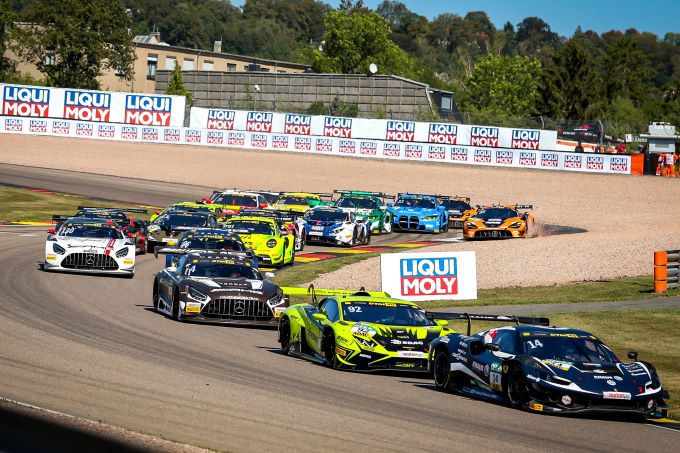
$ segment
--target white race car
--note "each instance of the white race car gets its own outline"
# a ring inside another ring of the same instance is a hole
[[[46,242],[44,270],[52,271],[115,274],[133,277],[135,268],[135,240],[133,235],[124,235],[114,222],[101,219],[71,218],[62,223],[57,231],[51,230]]]
[[[370,244],[371,236],[371,231],[364,219],[357,218],[356,213],[345,211],[341,208],[325,207],[316,207],[307,211],[304,216],[304,220],[306,221],[307,243],[316,242],[339,245],[343,245],[352,247],[360,244],[365,245]]]

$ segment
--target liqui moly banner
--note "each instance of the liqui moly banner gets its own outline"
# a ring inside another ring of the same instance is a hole
[[[389,293],[393,297],[413,301],[446,300],[468,300],[477,298],[476,261],[475,251],[466,251],[462,252],[412,253],[395,253],[381,254],[381,269],[382,291]]]

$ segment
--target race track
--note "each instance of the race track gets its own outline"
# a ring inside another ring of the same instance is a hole
[[[303,451],[336,450],[493,451],[504,450],[613,451],[673,450],[679,438],[677,432],[630,422],[554,417],[528,413],[436,391],[428,376],[340,372],[279,354],[275,331],[178,323],[150,311],[152,275],[162,266],[151,255],[140,257],[134,280],[40,272],[44,246],[45,229],[3,228],[0,237],[0,292],[4,306],[0,316],[0,396],[163,437],[215,449],[235,451]],[[126,201],[162,204],[164,199],[193,198],[204,193],[204,188],[182,187],[136,180],[116,181],[115,191],[107,178],[64,175],[72,180],[51,181],[44,175],[36,177],[40,184],[2,173],[0,182],[78,193]],[[143,192],[149,199],[134,199]]]

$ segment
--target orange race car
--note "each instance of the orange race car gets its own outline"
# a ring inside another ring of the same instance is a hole
[[[445,205],[449,213],[449,228],[453,228],[462,229],[466,220],[476,214],[476,209],[470,205],[470,197],[452,196],[450,197],[442,197],[441,203]]]
[[[532,205],[524,205],[516,204],[506,206],[498,205],[479,207],[474,215],[466,220],[463,226],[463,237],[466,239],[484,239],[519,238],[528,237],[533,234],[535,218],[526,211],[532,209]]]

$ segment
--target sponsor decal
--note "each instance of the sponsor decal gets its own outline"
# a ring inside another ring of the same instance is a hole
[[[66,90],[64,101],[64,118],[82,121],[107,122],[110,120],[111,94],[98,92],[75,90]]]
[[[333,150],[333,142],[331,139],[325,138],[317,138],[315,143],[315,147],[316,151],[325,152],[332,152]]]
[[[208,144],[211,144],[222,145],[224,140],[224,133],[221,131],[209,130],[208,132],[207,130],[206,140]]]
[[[445,160],[446,158],[446,149],[444,146],[434,145],[430,145],[428,149],[428,159],[441,160]]]
[[[436,123],[431,123],[429,126],[428,142],[432,143],[443,144],[448,144],[453,145],[457,143],[457,125]]]
[[[29,123],[29,131],[33,133],[47,133],[47,121],[45,120],[39,120],[31,119]]]
[[[588,169],[597,170],[604,170],[604,157],[600,156],[587,156],[586,164],[586,168]]]
[[[377,154],[377,144],[376,142],[368,141],[361,141],[360,144],[360,154],[363,155],[373,155],[373,156]]]
[[[311,137],[295,137],[294,140],[294,149],[296,150],[307,151],[311,151],[312,147],[312,141]]]
[[[631,398],[631,394],[626,392],[610,392],[607,391],[603,392],[603,398],[605,399],[626,400],[630,400]]]
[[[129,139],[136,140],[138,136],[138,128],[133,126],[122,126],[121,131],[121,138],[125,139]]]
[[[328,137],[351,138],[352,120],[351,118],[324,117],[324,128],[323,135]]]
[[[129,124],[161,126],[170,126],[172,99],[168,96],[128,94],[126,97],[124,122]]]
[[[94,132],[94,125],[90,123],[77,123],[76,126],[76,135],[79,136],[93,136]]]
[[[180,129],[171,128],[169,129],[164,129],[163,134],[163,141],[168,142],[179,142],[181,138],[180,137]]]
[[[616,381],[612,380],[608,380],[605,382],[611,386],[616,386]]]
[[[583,160],[581,155],[577,155],[565,154],[564,157],[564,168],[571,168],[578,169],[582,168],[582,164]]]
[[[481,373],[483,373],[485,368],[484,365],[478,362],[474,362],[473,360],[471,367],[473,367],[471,368]]]
[[[395,141],[402,141],[413,142],[415,138],[415,124],[414,122],[387,120],[386,140]]]
[[[513,151],[502,150],[498,150],[497,152],[496,150],[496,164],[511,165],[513,161],[513,157],[514,155]]]
[[[158,139],[158,129],[150,127],[143,127],[142,130],[142,139],[144,140],[153,141],[157,141]]]
[[[491,365],[490,370],[494,372],[501,372],[502,370],[502,366],[501,362],[493,362]]]
[[[311,135],[311,115],[291,114],[286,114],[285,116],[284,133],[288,134],[301,135]]]
[[[452,161],[456,161],[467,162],[468,160],[468,153],[467,149],[463,148],[452,147],[451,150],[451,159]]]
[[[6,118],[5,121],[5,131],[16,132],[21,132],[23,128],[23,120],[19,119],[10,118]]]
[[[186,130],[185,131],[185,142],[188,143],[200,143],[201,141],[201,131],[199,130],[194,130],[188,129]]]
[[[272,147],[276,149],[287,149],[288,147],[288,136],[282,135],[273,135],[272,138]]]
[[[210,129],[229,130],[233,130],[234,126],[235,111],[229,110],[214,109],[210,109],[208,112],[207,128]]]
[[[272,130],[273,113],[267,112],[248,112],[247,117],[246,130],[253,132],[271,132]]]
[[[241,132],[230,132],[227,137],[227,141],[229,145],[244,146],[245,146],[245,134]]]
[[[354,154],[356,151],[356,142],[352,140],[340,140],[339,145],[339,152],[341,153],[350,154]]]
[[[487,127],[473,126],[471,129],[471,140],[470,142],[471,146],[490,147],[499,147],[499,128]]]
[[[116,126],[112,125],[101,124],[97,126],[97,136],[100,138],[114,138],[115,134],[115,127]]]
[[[351,333],[358,336],[371,337],[375,336],[378,332],[374,328],[367,324],[358,323],[351,327]]]
[[[392,143],[383,143],[383,156],[386,157],[400,157],[401,155],[401,146],[400,144]]]
[[[440,295],[458,295],[457,258],[402,258],[400,262],[401,288],[402,295],[407,296]]]
[[[513,130],[512,133],[511,144],[511,148],[516,149],[539,150],[540,135],[540,131],[530,130]]]
[[[548,167],[557,168],[559,164],[558,160],[559,158],[558,154],[554,153],[542,153],[541,156],[541,166],[544,167]]]
[[[617,381],[623,381],[623,378],[619,376],[614,376],[613,379]]]
[[[411,144],[406,144],[405,147],[405,157],[408,158],[422,158],[423,153],[422,146],[423,145]]]
[[[46,88],[16,86],[10,85],[4,85],[4,97],[2,109],[2,114],[10,116],[35,117],[49,117],[49,111],[50,90]]]
[[[613,379],[613,376],[605,375],[594,375],[593,377],[594,379],[609,380]]]
[[[52,133],[56,134],[67,135],[69,134],[70,130],[70,122],[66,121],[61,121],[55,120],[52,124]]]
[[[490,370],[490,366],[487,364],[485,365],[484,366],[484,375],[487,377],[489,377]]]
[[[479,163],[491,163],[492,161],[492,151],[488,149],[475,149],[474,152],[474,162]]]
[[[563,371],[568,371],[571,367],[573,365],[572,362],[567,362],[558,360],[550,359],[545,359],[547,360],[542,360],[541,362],[549,366],[559,369]]]
[[[266,148],[268,145],[268,136],[265,134],[252,134],[250,138],[250,140],[251,146],[259,148]]]
[[[519,163],[520,165],[525,166],[536,166],[536,153],[532,152],[520,152]]]
[[[611,157],[610,160],[610,170],[613,171],[628,172],[628,159],[624,157]]]

